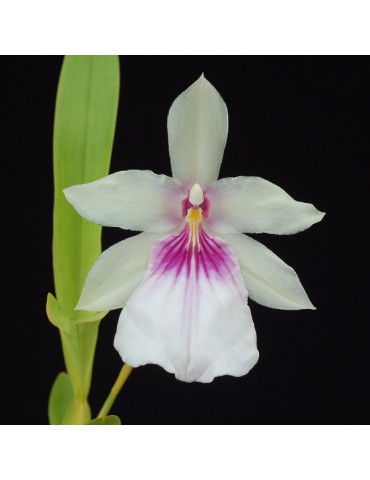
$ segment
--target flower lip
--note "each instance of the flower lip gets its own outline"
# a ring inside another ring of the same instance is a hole
[[[150,363],[159,364],[168,371],[175,374],[178,379],[187,382],[211,382],[216,376],[227,375],[240,376],[245,374],[254,366],[258,359],[255,331],[250,310],[247,304],[247,294],[235,255],[226,242],[199,229],[199,238],[202,248],[188,248],[189,223],[180,233],[169,235],[156,242],[151,251],[147,273],[142,282],[130,298],[121,314],[114,343],[123,360],[134,367]]]

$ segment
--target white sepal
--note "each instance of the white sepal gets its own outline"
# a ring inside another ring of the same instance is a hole
[[[160,238],[160,234],[153,234],[143,233],[122,241],[109,248],[103,252],[90,271],[86,281],[78,304],[76,309],[94,311],[104,311],[123,307],[144,276],[148,265],[150,250],[155,242]]]
[[[227,108],[221,96],[209,81],[202,75],[196,82],[176,98],[171,107],[168,116],[168,135],[170,156],[173,176],[182,182],[189,190],[196,182],[203,188],[217,179],[227,138],[228,128],[228,117]]]
[[[208,221],[209,228],[216,232],[223,233],[235,233],[239,232],[254,233],[293,234],[308,228],[313,224],[319,222],[325,214],[319,211],[311,204],[296,201],[277,185],[258,177],[237,177],[222,179],[209,186],[206,191],[207,196],[211,203],[210,215]]]
[[[115,173],[94,182],[70,187],[64,190],[66,198],[78,212],[82,216],[92,222],[106,226],[110,226],[137,231],[154,232],[169,232],[181,223],[181,202],[187,194],[187,190],[175,179],[162,175],[157,175],[150,171],[129,170]]]
[[[289,266],[264,245],[248,236],[241,234],[220,236],[232,247],[238,260],[243,278],[250,298],[260,304],[272,308],[287,310],[315,309],[308,297],[294,269]]]

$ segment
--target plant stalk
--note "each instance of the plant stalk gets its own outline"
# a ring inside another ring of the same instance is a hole
[[[102,418],[107,416],[115,400],[126,381],[133,369],[130,365],[124,364],[111,390],[100,411],[97,418]]]

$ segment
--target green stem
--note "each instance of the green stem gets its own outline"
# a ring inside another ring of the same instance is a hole
[[[127,379],[133,369],[130,365],[124,364],[111,390],[100,411],[97,418],[101,418],[107,416],[116,398]]]

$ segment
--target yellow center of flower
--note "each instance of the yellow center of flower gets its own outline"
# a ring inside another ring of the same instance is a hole
[[[188,213],[186,219],[189,224],[189,237],[187,247],[188,248],[192,245],[192,248],[198,247],[198,251],[200,249],[199,234],[199,226],[202,221],[202,209],[199,205],[203,202],[204,199],[203,192],[199,184],[195,184],[192,188],[189,193],[189,202],[194,206],[188,209]]]
[[[189,237],[187,246],[189,247],[191,245],[194,249],[196,245],[200,249],[199,238],[199,226],[202,221],[202,209],[199,207],[193,207],[188,210],[187,217],[186,218],[189,224]]]

